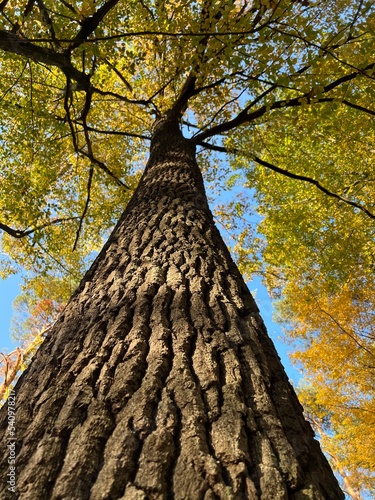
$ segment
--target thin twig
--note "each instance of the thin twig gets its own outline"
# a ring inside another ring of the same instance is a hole
[[[114,64],[112,64],[109,60],[105,58],[104,61],[116,74],[125,85],[130,92],[132,93],[133,91],[133,89],[129,82],[127,80],[117,68]]]
[[[330,318],[337,327],[346,335],[354,341],[357,346],[367,352],[370,356],[375,357],[374,353],[369,350],[369,349],[356,339],[354,335],[349,332],[327,311],[320,306],[319,301],[317,301],[317,304],[321,312]]]
[[[127,137],[138,138],[144,140],[151,140],[151,136],[146,136],[139,134],[122,131],[114,130],[97,129],[97,128],[89,126],[86,126],[87,130],[96,133],[101,134],[114,135],[118,135]]]
[[[12,90],[17,84],[22,77],[25,70],[29,63],[29,62],[27,59],[19,75],[9,88],[0,96],[0,103],[5,98],[8,93],[12,91]]]

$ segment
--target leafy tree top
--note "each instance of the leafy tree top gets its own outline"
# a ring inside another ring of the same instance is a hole
[[[1,80],[0,85],[2,140],[0,144],[1,183],[1,220],[3,252],[27,268],[47,273],[53,269],[64,275],[68,272],[76,280],[87,265],[86,256],[97,249],[128,201],[144,164],[153,122],[156,116],[167,115],[180,121],[188,137],[207,151],[230,152],[253,181],[254,164],[259,164],[296,178],[303,177],[303,169],[292,175],[282,159],[274,166],[268,147],[258,139],[269,130],[278,130],[284,136],[298,133],[307,113],[312,113],[310,128],[323,123],[322,138],[327,143],[323,126],[337,114],[350,125],[354,114],[372,118],[373,79],[375,64],[373,57],[375,22],[374,1],[199,1],[193,2],[136,0],[128,2],[61,1],[3,1],[0,5]],[[370,218],[374,217],[366,197],[352,200],[342,194],[334,181],[335,169],[323,167],[305,176],[313,187],[350,204]],[[206,157],[202,152],[201,165],[217,181]],[[2,268],[4,275],[13,269],[5,257]],[[267,140],[275,142],[277,136],[269,132]]]

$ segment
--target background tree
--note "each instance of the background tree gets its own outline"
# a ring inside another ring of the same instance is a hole
[[[0,368],[2,375],[0,387],[0,396],[5,401],[8,394],[9,388],[13,386],[18,376],[26,367],[59,315],[63,310],[65,305],[69,298],[67,294],[69,288],[64,279],[50,277],[44,279],[38,278],[30,279],[23,287],[22,293],[14,300],[15,315],[12,319],[11,333],[13,338],[20,345],[9,354],[1,353]]]
[[[373,487],[372,465],[373,461],[372,456],[371,443],[373,438],[371,434],[372,430],[367,428],[367,426],[358,415],[348,419],[345,410],[345,405],[329,404],[329,408],[324,406],[324,397],[322,398],[320,393],[325,392],[316,388],[316,383],[314,379],[314,385],[301,383],[298,391],[299,399],[303,403],[306,416],[313,427],[328,456],[330,462],[341,477],[343,489],[348,496],[355,500],[361,500],[365,498],[371,498]],[[365,440],[364,433],[360,442],[359,433],[365,430],[370,432]],[[338,419],[341,409],[341,421]]]
[[[260,175],[256,165],[301,181],[326,195],[334,204],[373,220],[371,192],[362,175],[342,188],[335,180],[343,166],[311,164],[311,176],[301,170],[306,163],[284,164],[286,148],[297,151],[296,143],[287,141],[293,133],[301,140],[300,124],[311,113],[312,129],[372,114],[374,2],[195,2],[187,9],[184,2],[121,2],[110,0],[104,3],[3,2],[0,34],[3,137],[1,144],[3,250],[32,272],[46,278],[53,263],[76,280],[93,250],[98,249],[126,205],[126,212],[89,273],[17,388],[22,407],[19,423],[22,433],[20,490],[26,499],[32,495],[97,497],[189,495],[193,498],[214,495],[288,497],[341,498],[337,487],[311,437],[252,302],[213,225],[191,147],[199,146],[199,167],[213,183],[221,180],[207,153],[229,153],[243,169],[247,183],[255,181],[265,212],[264,233],[272,237],[267,221],[281,209],[268,201],[263,186],[273,177]],[[242,233],[238,249],[241,257],[253,255],[257,263],[263,250],[264,261],[288,270],[290,241],[280,235],[250,250],[242,247],[248,234]],[[137,182],[151,136],[151,157],[136,193],[127,205]],[[268,146],[280,131],[278,165]],[[313,214],[324,231],[333,216],[325,218]],[[361,123],[361,133],[371,135],[372,122]],[[74,491],[66,483],[76,469]],[[280,244],[285,260],[276,261]],[[242,205],[233,204],[234,210],[240,214]],[[287,217],[292,224],[294,213],[289,210]],[[181,139],[180,127],[189,141]]]

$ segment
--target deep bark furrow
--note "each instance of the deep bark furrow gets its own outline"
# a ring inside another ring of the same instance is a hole
[[[213,388],[212,384],[217,380],[217,372],[209,365],[212,361],[210,348],[206,353],[204,338],[202,331],[205,322],[203,317],[207,322],[206,309],[203,297],[201,292],[203,285],[203,277],[196,279],[190,279],[190,286],[187,284],[188,297],[187,298],[189,304],[187,317],[189,322],[194,326],[195,334],[193,340],[188,349],[187,355],[190,360],[190,364],[191,372],[204,408],[204,414],[206,417],[204,420],[206,435],[206,441],[209,454],[215,460],[221,481],[227,486],[231,487],[233,483],[229,473],[223,463],[218,459],[212,440],[212,425],[210,419],[212,416],[212,408],[217,408],[218,402],[217,396],[210,404],[207,395],[207,387]],[[207,281],[211,277],[207,275]],[[214,483],[209,486],[214,487]]]
[[[85,499],[90,497],[90,492],[91,486],[95,481],[101,468],[103,448],[114,427],[114,423],[104,403],[99,402],[94,400],[88,408],[87,417],[81,425],[74,428],[70,436],[63,466],[60,471],[54,488],[50,498],[59,498],[63,499],[67,497],[67,483],[73,482],[75,489],[75,498],[80,499]],[[80,470],[81,466],[85,471],[85,475]],[[91,439],[86,439],[89,434]]]
[[[182,420],[181,411],[176,403],[173,391],[165,391],[169,399],[169,410],[168,414],[169,418],[174,418],[173,426],[171,424],[171,434],[173,443],[170,449],[171,453],[169,458],[169,462],[166,463],[165,472],[166,487],[161,498],[175,499],[175,487],[174,482],[176,475],[176,468],[181,452],[181,442]]]
[[[214,285],[212,280],[212,276],[207,276],[207,279],[201,279],[200,283],[201,287],[200,293],[202,297],[200,316],[205,318],[205,321],[200,321],[199,329],[205,341],[209,344],[212,340],[214,332],[218,329],[214,315],[212,310],[210,306],[210,294],[213,293]]]
[[[42,456],[38,459],[42,461],[44,471],[50,474],[49,490],[56,481],[56,478],[62,466],[62,462],[57,460],[49,461],[47,456],[56,453],[55,441],[57,440],[67,444],[61,445],[60,452],[56,458],[61,457],[61,461],[65,455],[69,453],[69,444],[66,436],[71,434],[73,429],[78,425],[84,425],[89,411],[90,401],[95,395],[92,387],[95,382],[94,372],[100,368],[101,357],[99,353],[95,356],[95,350],[100,347],[98,341],[103,340],[103,335],[98,335],[95,337],[95,346],[90,346],[86,338],[86,349],[84,357],[78,356],[71,366],[74,379],[70,379],[74,383],[64,386],[69,388],[69,393],[64,394],[59,391],[63,391],[62,387],[57,392],[60,396],[60,406],[54,398],[48,398],[48,392],[44,392],[44,401],[38,401],[40,406],[38,416],[44,413],[48,414],[53,421],[55,438],[43,433],[47,423],[45,416],[40,423],[41,430],[44,435],[38,442],[38,454],[41,455],[40,449],[44,449],[43,454],[47,457],[44,461]],[[46,489],[42,485],[42,490],[39,494],[44,494]],[[87,393],[87,397],[83,396],[82,388]],[[59,380],[67,382],[67,376]],[[98,457],[100,454],[101,446],[99,442]],[[74,447],[78,440],[74,438]],[[34,419],[33,425],[37,424],[37,420]],[[103,326],[99,324],[96,331]],[[64,403],[62,411],[58,410]],[[100,426],[95,425],[96,432]],[[22,459],[22,454],[20,454],[20,462]],[[34,487],[35,494],[38,494]],[[110,426],[106,424],[106,429]],[[45,399],[47,395],[47,402]]]
[[[150,319],[150,325],[155,338],[149,338],[153,348],[150,352],[150,356],[159,360],[159,369],[155,376],[158,380],[159,390],[157,390],[157,399],[153,408],[152,420],[154,425],[150,433],[146,436],[138,462],[139,466],[134,477],[134,485],[143,491],[161,495],[168,490],[165,468],[169,466],[173,461],[175,443],[173,438],[176,416],[175,412],[171,412],[171,404],[165,390],[166,381],[172,369],[172,360],[171,343],[169,339],[171,335],[169,318],[172,299],[172,294],[170,289],[167,285],[163,284],[153,302],[153,312]],[[153,477],[153,484],[150,485],[149,477]],[[150,455],[155,458],[149,460]]]

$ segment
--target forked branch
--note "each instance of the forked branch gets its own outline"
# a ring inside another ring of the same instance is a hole
[[[320,89],[313,89],[297,97],[289,99],[284,99],[268,104],[263,105],[251,112],[247,106],[233,119],[216,125],[211,128],[206,130],[195,136],[194,142],[198,144],[212,136],[225,133],[238,127],[245,124],[250,123],[263,116],[267,113],[274,110],[291,107],[299,107],[306,104],[311,104],[333,102],[341,102],[346,105],[373,115],[373,111],[356,105],[345,99],[342,99],[338,96],[331,96],[323,97],[323,95],[328,93],[344,84],[353,80],[363,73],[375,70],[375,61],[364,68],[341,77]]]

